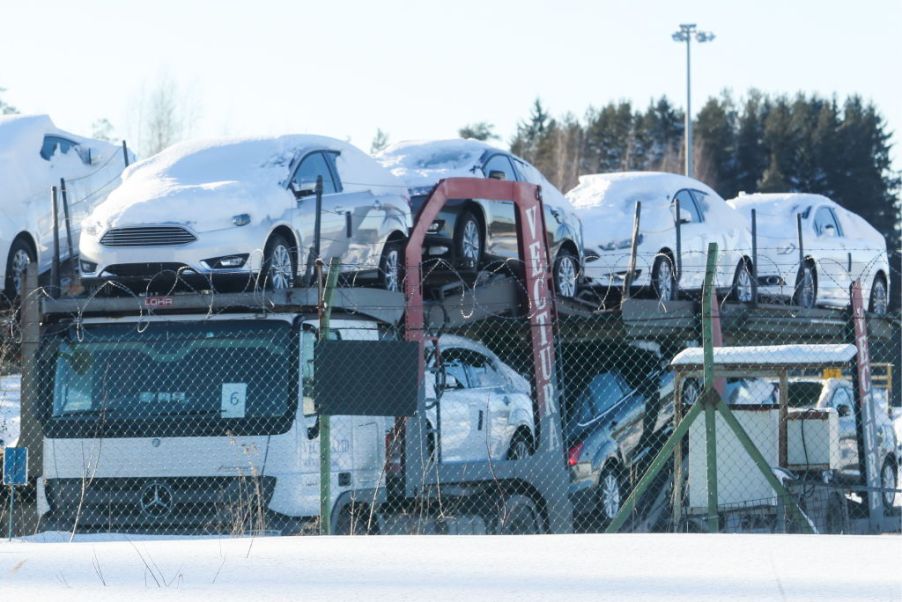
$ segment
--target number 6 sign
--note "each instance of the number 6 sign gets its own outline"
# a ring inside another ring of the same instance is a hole
[[[246,411],[246,397],[247,383],[223,383],[221,395],[221,416],[224,418],[244,418]]]

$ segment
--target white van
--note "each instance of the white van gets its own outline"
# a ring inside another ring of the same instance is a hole
[[[317,334],[316,321],[291,313],[199,315],[85,319],[84,324],[59,327],[57,335],[45,333],[39,360],[40,372],[55,377],[38,379],[39,416],[44,428],[43,473],[38,485],[39,511],[47,522],[59,529],[146,530],[184,529],[237,532],[267,530],[296,531],[320,514],[320,455],[317,417],[312,415],[313,352]],[[375,520],[369,510],[384,501],[385,436],[391,418],[342,416],[331,418],[331,489],[333,532],[374,531]],[[333,319],[329,338],[352,340],[379,340],[379,323],[359,319]]]

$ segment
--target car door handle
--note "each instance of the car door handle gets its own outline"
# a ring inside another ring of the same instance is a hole
[[[478,415],[478,421],[477,430],[481,431],[483,428],[483,424],[484,414],[483,410],[479,410]]]

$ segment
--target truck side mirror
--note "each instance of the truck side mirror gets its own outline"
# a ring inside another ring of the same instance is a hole
[[[289,184],[289,188],[293,193],[296,199],[300,200],[305,197],[312,196],[316,193],[316,181],[303,181],[299,183],[295,181],[291,181]]]
[[[837,408],[838,416],[841,417],[846,417],[850,415],[850,407],[847,405],[838,405]]]
[[[456,378],[456,377],[450,374],[445,374],[444,381],[443,390],[453,390],[461,388],[461,384]]]
[[[489,179],[500,180],[505,180],[506,178],[505,173],[500,170],[490,170],[488,177]]]

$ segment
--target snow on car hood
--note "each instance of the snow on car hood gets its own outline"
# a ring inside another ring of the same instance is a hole
[[[470,139],[448,139],[446,140],[415,140],[399,142],[386,148],[375,156],[376,160],[392,173],[406,183],[410,190],[414,191],[432,187],[441,179],[456,177],[485,178],[481,168],[483,156],[487,153],[496,152],[510,153],[481,141]],[[544,202],[556,208],[573,211],[564,195],[535,168],[521,159],[517,167],[528,182],[541,186]]]
[[[49,186],[58,185],[61,177],[69,180],[83,177],[95,172],[117,153],[122,153],[118,146],[105,142],[75,135],[57,128],[48,115],[0,115],[0,181],[2,185],[0,192],[0,206],[9,211],[21,211],[23,202],[46,200],[49,209]],[[86,164],[78,153],[72,150],[54,156],[52,164],[40,156],[45,135],[56,135],[73,141],[91,152],[91,165]]]
[[[756,210],[757,229],[759,237],[795,242],[798,236],[796,214],[805,212],[807,208],[817,205],[827,205],[834,209],[846,238],[867,242],[881,250],[886,250],[886,242],[882,235],[865,220],[856,214],[842,207],[827,197],[818,194],[804,193],[757,193],[737,196],[726,203],[739,211],[750,220],[752,208]]]
[[[375,194],[407,194],[404,185],[363,152],[347,143],[327,137],[308,135],[286,135],[275,137],[205,139],[179,143],[131,167],[124,173],[122,184],[94,211],[89,219],[105,227],[166,223],[185,223],[200,231],[229,227],[233,215],[249,214],[253,223],[283,213],[286,207],[296,203],[293,193],[287,189],[287,181],[296,162],[310,151],[324,149],[338,151],[337,165],[345,192],[371,191]]]
[[[641,201],[640,233],[655,234],[674,230],[674,220],[670,205],[673,195],[680,190],[687,188],[701,191],[707,195],[707,220],[717,225],[718,229],[734,230],[739,234],[749,229],[744,217],[727,205],[715,191],[700,181],[680,175],[660,172],[622,172],[580,176],[578,185],[566,194],[567,198],[582,221],[584,241],[587,248],[596,248],[600,245],[629,238],[631,234],[636,202]]]

